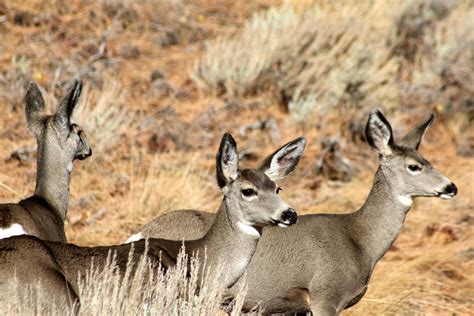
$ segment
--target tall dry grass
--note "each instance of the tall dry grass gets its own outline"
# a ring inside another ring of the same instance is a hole
[[[220,277],[223,267],[219,266],[211,271],[194,259],[187,256],[182,251],[178,258],[176,266],[170,269],[165,273],[161,269],[153,268],[145,253],[140,258],[138,262],[133,261],[130,254],[126,269],[122,274],[116,265],[114,255],[110,254],[104,267],[94,267],[80,275],[79,290],[80,303],[73,306],[59,306],[55,301],[42,287],[42,281],[33,286],[25,286],[19,283],[16,278],[11,280],[8,291],[8,299],[2,299],[2,315],[75,315],[78,310],[79,315],[204,315],[216,315],[221,313],[221,303],[225,297],[225,290],[220,281]],[[230,314],[238,315],[241,308],[246,291],[244,286],[231,302],[234,309]]]
[[[443,108],[456,108],[460,100],[457,95],[472,99],[472,57],[472,1],[355,1],[345,2],[313,1],[286,1],[283,6],[260,11],[240,28],[240,19],[261,8],[244,1],[233,7],[248,13],[236,12],[224,6],[232,1],[70,1],[0,1],[7,6],[7,22],[0,21],[0,32],[5,39],[0,44],[0,105],[9,111],[1,117],[2,158],[21,145],[33,145],[24,123],[23,110],[24,85],[29,77],[42,84],[46,97],[60,97],[71,79],[80,74],[87,86],[76,115],[79,123],[86,126],[95,155],[76,166],[72,180],[71,213],[107,209],[103,219],[68,226],[68,237],[81,244],[95,245],[121,242],[142,224],[163,212],[178,208],[216,209],[220,196],[215,184],[212,154],[207,143],[193,152],[170,152],[154,154],[145,151],[148,129],[141,130],[140,122],[156,110],[169,105],[170,99],[144,98],[153,88],[149,81],[151,70],[159,70],[176,91],[188,85],[185,69],[198,58],[191,75],[200,89],[220,96],[202,98],[192,91],[190,100],[173,100],[172,107],[191,121],[213,103],[222,104],[221,93],[238,96],[237,101],[251,102],[268,96],[267,90],[273,90],[287,98],[292,119],[306,120],[310,113],[347,105],[365,107],[382,100],[386,104],[420,105],[440,103]],[[472,305],[471,259],[460,259],[459,252],[472,248],[472,232],[458,232],[462,239],[449,244],[417,243],[429,221],[439,221],[458,229],[455,223],[472,209],[472,162],[456,156],[442,124],[458,124],[459,120],[443,121],[442,115],[430,151],[442,167],[452,166],[445,174],[467,177],[459,184],[460,194],[452,202],[467,200],[452,213],[451,204],[436,203],[420,218],[416,209],[412,211],[397,244],[400,251],[389,252],[377,267],[364,300],[345,313],[358,315],[401,314],[469,314]],[[372,178],[364,173],[369,167],[364,150],[347,149],[361,171],[349,184],[332,184],[314,175],[313,170],[321,131],[306,130],[310,141],[300,175],[288,181],[284,192],[303,213],[346,211],[361,203]],[[127,299],[121,293],[114,293],[105,280],[123,290],[113,273],[105,275],[96,272],[87,278],[91,285],[82,290],[90,303],[84,311],[145,311],[129,300],[130,308],[106,305],[109,296],[118,304]],[[1,199],[6,202],[19,199],[34,190],[34,166],[1,161]],[[257,110],[226,116],[209,130],[203,127],[201,132],[217,139],[227,121],[251,121],[257,116],[275,115],[284,137],[301,134],[271,100]],[[34,313],[42,291],[16,299],[10,314]],[[13,25],[14,14],[29,11],[40,25]],[[218,36],[208,43],[201,59],[202,29]],[[445,278],[445,267],[458,272],[461,280]],[[340,129],[340,120],[332,120],[329,128]],[[221,31],[239,27],[238,32],[230,36]],[[445,13],[432,3],[449,4]],[[140,110],[130,123],[126,117],[134,110]],[[139,303],[146,303],[135,291],[132,297]],[[394,107],[395,114],[406,111],[405,107]],[[96,146],[103,148],[104,155],[97,155]],[[414,107],[410,114],[416,115],[420,107]],[[125,136],[118,138],[123,130],[121,126],[126,126]],[[101,57],[102,44],[108,51]],[[111,79],[121,83],[108,85]],[[255,1],[267,5],[272,1]]]
[[[257,93],[262,90],[276,89],[283,99],[290,102],[289,109],[297,117],[307,116],[316,109],[321,113],[337,108],[346,107],[358,110],[381,105],[392,110],[412,92],[423,87],[424,78],[429,83],[429,99],[422,100],[426,103],[446,101],[446,76],[454,77],[466,92],[471,93],[474,82],[467,69],[473,69],[474,36],[471,31],[474,6],[470,1],[452,1],[413,0],[409,1],[351,1],[343,3],[328,1],[317,1],[313,4],[298,5],[291,1],[262,13],[255,14],[237,34],[221,36],[207,44],[205,53],[194,66],[191,76],[200,89],[216,94],[226,93],[232,96],[241,96]]]
[[[145,219],[149,219],[169,211],[174,210],[177,206],[181,209],[190,208],[204,210],[214,210],[220,202],[221,196],[216,184],[214,176],[210,174],[208,169],[200,165],[199,155],[193,154],[189,154],[188,158],[184,161],[176,159],[176,155],[172,154],[166,154],[158,155],[149,159],[137,150],[132,163],[132,169],[130,180],[130,202],[129,209],[130,219],[143,223]]]
[[[133,114],[124,104],[126,99],[125,92],[122,86],[119,82],[112,80],[107,80],[101,89],[92,89],[89,85],[85,85],[80,101],[74,114],[74,119],[87,131],[87,135],[94,147],[94,151],[100,154],[105,150],[116,143],[127,129],[130,129],[133,122]]]

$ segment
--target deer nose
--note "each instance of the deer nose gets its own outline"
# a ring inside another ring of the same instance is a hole
[[[454,183],[450,183],[452,184],[447,185],[444,190],[445,193],[453,196],[457,194],[457,188],[455,184]]]
[[[79,154],[76,158],[80,159],[78,160],[83,160],[92,155],[92,150],[93,149],[89,148],[88,152]]]
[[[296,223],[297,221],[297,214],[294,209],[290,208],[288,209],[282,213],[281,217],[281,221],[286,224],[291,225]]]

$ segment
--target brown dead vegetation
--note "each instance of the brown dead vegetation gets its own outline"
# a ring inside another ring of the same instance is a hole
[[[347,5],[325,1],[286,2],[266,0],[252,2],[221,0],[166,1],[83,1],[26,1],[0,0],[0,202],[17,201],[33,192],[35,175],[35,142],[26,127],[22,102],[27,81],[33,78],[42,86],[48,101],[54,101],[73,77],[82,77],[87,87],[75,117],[90,135],[94,154],[88,161],[76,163],[71,184],[71,197],[67,235],[72,242],[82,245],[104,245],[122,242],[141,225],[162,213],[173,209],[194,208],[213,210],[219,203],[220,195],[214,181],[214,157],[220,136],[228,130],[236,137],[246,165],[251,165],[286,141],[303,134],[310,140],[302,163],[291,177],[282,183],[284,197],[301,213],[348,212],[360,206],[369,190],[377,159],[363,141],[363,129],[369,108],[382,104],[399,135],[435,110],[437,119],[425,138],[421,149],[426,158],[458,185],[459,195],[452,200],[418,199],[408,215],[403,231],[391,250],[378,265],[364,299],[345,313],[360,315],[450,314],[465,315],[472,313],[474,292],[472,211],[474,207],[473,120],[473,4],[468,1],[411,1],[351,2]],[[316,163],[323,153],[321,143],[325,137],[338,140],[337,153],[325,156],[324,172],[318,175]],[[348,159],[352,169],[350,182],[339,181],[338,161],[333,161],[339,154]],[[271,120],[277,126],[280,143],[276,144],[271,128],[242,128]]]

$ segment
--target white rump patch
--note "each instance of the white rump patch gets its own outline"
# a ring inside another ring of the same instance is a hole
[[[127,239],[125,243],[129,243],[137,241],[143,239],[142,233],[141,232],[136,234],[135,234],[131,236]]]
[[[8,238],[14,236],[23,235],[27,235],[27,233],[20,224],[14,224],[9,227],[5,229],[0,229],[0,239],[3,239]]]
[[[403,196],[402,195],[398,196],[398,198],[399,202],[405,206],[410,207],[412,206],[413,202],[412,198],[409,196]]]
[[[260,233],[255,228],[248,224],[242,223],[244,222],[239,221],[238,223],[237,221],[237,227],[246,234],[259,238],[260,237]]]

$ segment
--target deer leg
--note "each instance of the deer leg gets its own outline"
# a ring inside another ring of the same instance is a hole
[[[312,315],[315,316],[334,316],[339,314],[334,306],[330,302],[322,300],[318,300],[318,302],[310,302],[310,306]]]

